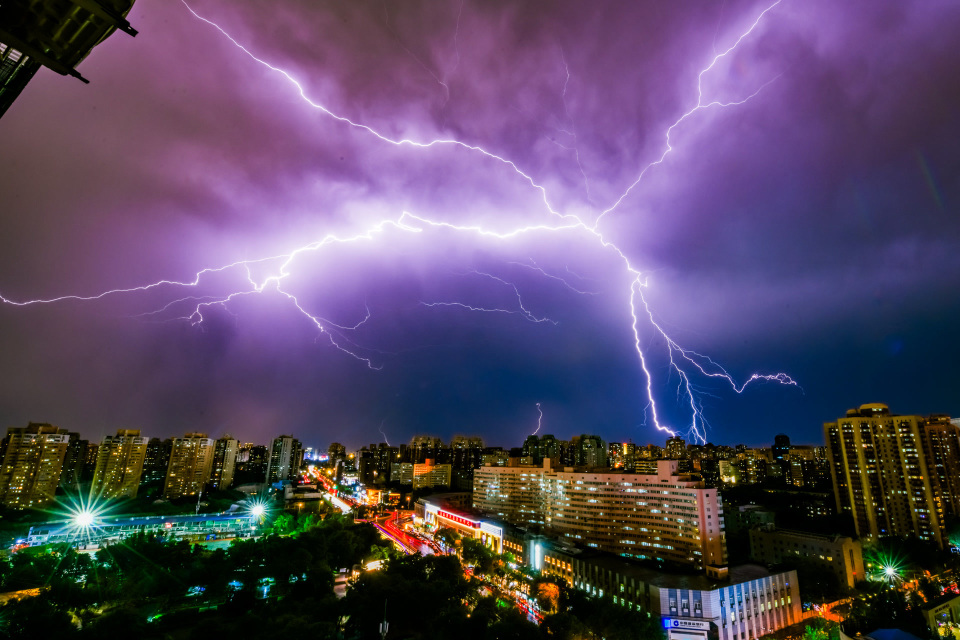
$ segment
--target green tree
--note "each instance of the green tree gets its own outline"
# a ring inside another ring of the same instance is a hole
[[[464,563],[474,567],[479,574],[486,575],[492,572],[497,563],[496,555],[480,541],[475,539],[463,539],[461,542],[461,558]]]
[[[448,553],[450,549],[454,549],[461,537],[457,531],[448,527],[441,527],[434,534],[434,540],[442,544]]]

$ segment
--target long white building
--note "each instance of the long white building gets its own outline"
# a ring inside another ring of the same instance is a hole
[[[571,468],[553,468],[547,459],[542,467],[518,465],[511,459],[511,467],[485,466],[475,471],[473,508],[517,526],[539,526],[545,533],[591,547],[631,557],[669,562],[702,568],[725,565],[727,561],[722,502],[715,488],[705,488],[703,483],[678,473],[676,460],[658,460],[656,474],[619,473],[607,469],[582,471]]]

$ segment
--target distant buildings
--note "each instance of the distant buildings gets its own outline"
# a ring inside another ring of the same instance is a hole
[[[3,461],[0,467],[0,503],[9,508],[17,509],[34,508],[45,505],[53,499],[59,482],[63,463],[70,440],[67,430],[48,424],[30,423],[26,428],[10,428],[5,439]]]
[[[289,436],[281,436],[273,441],[270,448],[247,443],[242,449],[236,439],[228,435],[215,440],[202,433],[187,433],[184,437],[163,440],[142,436],[139,430],[122,429],[93,443],[80,439],[79,434],[45,423],[30,423],[26,428],[10,428],[0,443],[0,504],[13,509],[36,508],[53,500],[57,491],[91,496],[98,499],[133,498],[143,494],[145,487],[161,491],[164,498],[171,499],[197,495],[208,490],[226,489],[232,485],[237,471],[242,465],[259,468],[254,481],[261,483],[265,481],[272,452],[273,473],[285,481],[296,479],[304,452],[298,440]],[[432,476],[449,483],[450,474],[437,471]]]
[[[900,416],[891,413],[885,404],[873,403],[849,410],[847,416],[823,425],[838,512],[852,515],[859,537],[871,540],[884,536],[913,536],[945,546],[944,524],[947,517],[957,515],[958,477],[955,472],[959,463],[960,442],[957,426],[944,416]]]
[[[139,430],[118,430],[116,436],[104,436],[99,447],[91,491],[92,495],[103,498],[136,497],[140,483],[146,457],[149,439],[141,436]]]

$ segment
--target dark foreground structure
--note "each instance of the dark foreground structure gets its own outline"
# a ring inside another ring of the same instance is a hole
[[[0,118],[4,114],[42,65],[62,75],[69,76],[88,82],[75,68],[99,43],[119,28],[133,37],[137,33],[125,18],[134,4],[134,0],[6,0],[0,4]]]

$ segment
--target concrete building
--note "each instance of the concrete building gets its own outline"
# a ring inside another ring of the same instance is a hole
[[[814,446],[791,446],[788,456],[788,470],[786,478],[789,485],[800,488],[815,485],[818,479],[817,450]]]
[[[960,595],[948,591],[943,595],[924,604],[920,608],[921,612],[933,637],[940,638],[960,635]]]
[[[267,463],[267,483],[273,483],[287,481],[293,481],[297,479],[302,461],[303,452],[301,442],[291,436],[281,435],[273,440],[269,452],[269,457]]]
[[[136,497],[141,480],[149,439],[141,436],[139,430],[125,430],[121,429],[113,436],[105,436],[100,443],[91,491],[94,496],[109,498],[127,497],[132,498]]]
[[[221,490],[230,487],[233,482],[237,454],[239,449],[239,441],[228,434],[215,441],[212,473],[210,482],[213,489]]]
[[[242,538],[257,535],[261,530],[261,518],[246,511],[229,513],[167,516],[113,516],[95,517],[90,527],[78,528],[74,519],[47,522],[30,527],[26,541],[27,546],[37,546],[66,543],[76,547],[89,548],[116,543],[137,533],[158,534],[182,540],[202,541],[216,539]]]
[[[167,439],[162,441],[158,438],[151,438],[147,445],[143,468],[143,473],[141,476],[141,486],[152,484],[158,484],[161,486],[165,481],[167,470],[169,466],[170,456],[172,448],[172,439]]]
[[[452,475],[452,464],[435,464],[434,459],[426,459],[424,463],[417,463],[413,464],[412,475],[412,486],[414,490],[426,487],[450,487]]]
[[[705,574],[680,573],[654,569],[623,557],[533,533],[481,515],[457,502],[455,494],[421,498],[415,510],[429,531],[445,527],[454,529],[463,537],[479,540],[498,553],[511,553],[517,563],[595,597],[612,600],[616,605],[658,616],[670,640],[730,640],[755,639],[800,621],[802,615],[796,571],[772,572],[760,566],[713,567]]]
[[[533,553],[534,568],[566,580],[569,586],[600,598],[610,598],[618,605],[659,616],[669,640],[728,640],[755,639],[801,621],[802,611],[796,571],[772,572],[759,565],[744,565],[732,567],[722,576],[697,575],[666,573],[631,563],[615,556],[574,552],[560,547],[544,546]]]
[[[704,487],[703,482],[677,474],[677,460],[658,461],[656,474],[619,473],[608,470],[583,471],[568,467],[554,469],[548,459],[542,467],[525,466],[483,467],[475,471],[473,508],[514,525],[539,527],[546,533],[591,547],[638,558],[703,568],[713,565],[725,565],[727,561],[722,502],[716,489]]]
[[[71,439],[67,431],[49,424],[31,423],[26,428],[10,428],[5,439],[5,449],[0,474],[0,503],[9,508],[16,509],[35,508],[45,505],[53,499],[59,482],[64,458]]]
[[[687,447],[684,439],[678,436],[674,436],[667,439],[663,454],[664,458],[678,460],[687,458]]]
[[[752,560],[764,564],[777,564],[800,560],[830,571],[836,575],[839,586],[853,589],[856,582],[866,579],[863,560],[862,546],[859,541],[845,536],[835,535],[821,535],[785,530],[779,530],[769,525],[754,528],[750,530],[750,547]]]
[[[76,493],[82,480],[85,453],[89,441],[80,438],[78,433],[68,433],[69,440],[61,471],[59,486],[69,493]]]
[[[414,464],[406,462],[392,463],[390,475],[391,481],[395,481],[404,486],[413,484]]]
[[[942,521],[947,518],[960,516],[960,421],[951,419],[943,414],[928,417],[924,430],[924,448],[930,474],[935,482],[934,500]]]
[[[920,416],[900,416],[891,413],[885,404],[873,403],[849,410],[846,416],[824,426],[837,510],[853,517],[859,538],[875,541],[882,536],[914,536],[944,546],[943,518],[944,503],[936,474],[924,446],[926,420]]]
[[[168,499],[198,495],[210,479],[212,470],[215,444],[205,433],[188,433],[183,438],[173,438],[171,453],[163,495]]]

